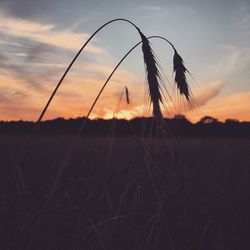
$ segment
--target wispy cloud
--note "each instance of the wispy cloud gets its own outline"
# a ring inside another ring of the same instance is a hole
[[[242,31],[243,33],[244,34],[248,36],[250,35],[250,8],[249,1],[247,5],[247,3],[243,4],[240,5],[240,7],[237,12],[237,19],[235,21],[238,29]]]
[[[250,92],[239,92],[241,93],[236,93],[228,96],[219,98],[213,102],[209,103],[200,109],[198,113],[195,113],[191,116],[193,120],[197,121],[198,120],[203,116],[207,115],[215,117],[223,121],[223,120],[231,118],[240,120],[241,121],[249,121],[249,110],[250,102],[249,104],[250,96]]]
[[[221,50],[217,59],[217,62],[211,67],[213,68],[208,69],[209,74],[214,78],[226,80],[227,79],[231,80],[230,79],[231,76],[235,76],[239,74],[241,72],[245,70],[247,71],[248,66],[250,63],[250,49],[247,47],[238,47],[234,45],[222,44],[217,47],[221,49]],[[244,77],[246,76],[245,74]]]
[[[160,11],[164,9],[158,6],[152,5],[145,5],[147,6],[143,6],[139,9],[149,11]]]
[[[10,36],[29,39],[37,42],[51,45],[68,49],[78,49],[86,41],[90,34],[82,33],[76,33],[71,30],[58,30],[55,24],[48,23],[48,24],[41,23],[29,20],[22,19],[9,16],[5,13],[1,12],[0,19],[0,33]],[[88,52],[95,53],[103,53],[104,51],[101,47],[90,45],[86,48]]]
[[[250,25],[249,26],[250,19],[250,15],[249,14],[244,16],[238,21],[238,23],[237,24],[243,28],[247,27],[247,29]]]
[[[195,101],[197,107],[201,107],[205,105],[214,98],[219,95],[221,91],[224,86],[224,85],[222,82],[218,81],[219,82],[214,82],[202,87],[198,88],[198,90],[194,93],[194,97]]]
[[[107,66],[103,66],[96,64],[87,64],[84,71],[79,72],[77,67],[65,81],[58,92],[51,105],[45,117],[45,119],[60,117],[73,117],[84,116],[87,112],[101,87],[108,76],[111,72],[112,68]],[[30,88],[25,81],[12,74],[12,75],[0,76],[0,98],[1,120],[16,120],[21,119],[36,120],[46,102],[54,87],[57,80],[53,74],[48,81],[44,77],[42,78],[45,83],[39,88]],[[131,99],[131,104],[129,108],[131,108],[140,103],[140,96],[141,90],[140,79],[134,75],[125,70],[120,69],[110,81],[97,104],[92,116],[106,117],[109,112],[114,112],[121,92],[125,85],[130,89]],[[84,68],[81,63],[77,66],[80,68]],[[34,81],[39,81],[38,77],[34,77]],[[121,109],[124,109],[124,103],[121,104]]]

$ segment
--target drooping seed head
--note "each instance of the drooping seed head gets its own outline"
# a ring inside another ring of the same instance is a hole
[[[160,79],[159,72],[157,67],[157,63],[154,56],[153,51],[148,40],[142,32],[138,29],[140,35],[142,40],[142,50],[144,58],[144,62],[146,66],[148,87],[150,99],[153,106],[153,116],[156,118],[162,118],[162,114],[160,106],[160,102],[162,102],[162,97],[160,92],[159,77]]]
[[[188,82],[187,84],[186,74],[187,70],[185,66],[182,58],[174,48],[173,66],[173,70],[175,73],[175,81],[180,92],[180,94],[185,96],[187,100],[190,100],[190,96]]]

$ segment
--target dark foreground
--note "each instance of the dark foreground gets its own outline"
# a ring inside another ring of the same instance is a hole
[[[182,139],[177,142],[172,140],[146,140],[143,145],[147,152],[145,157],[132,137],[128,139],[81,138],[73,151],[70,160],[56,186],[53,185],[72,137],[37,137],[29,149],[29,153],[22,162],[20,166],[16,165],[16,159],[24,141],[23,136],[1,136],[0,149],[1,154],[0,165],[0,249],[33,250],[45,249],[58,250],[103,249],[120,250],[141,249],[208,250],[219,249],[249,250],[248,239],[249,235],[250,213],[250,140],[238,139]]]

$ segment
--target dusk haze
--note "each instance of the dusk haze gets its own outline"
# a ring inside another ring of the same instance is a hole
[[[229,118],[245,121],[250,121],[250,92],[249,88],[250,42],[250,18],[249,14],[250,4],[248,0],[232,1],[152,1],[79,1],[46,1],[15,0],[9,1],[1,0],[0,5],[0,120],[36,120],[51,93],[70,62],[77,52],[92,33],[104,23],[118,17],[127,18],[141,28],[146,36],[161,35],[172,42],[181,55],[187,68],[193,77],[188,79],[196,105],[190,107],[184,100],[178,101],[177,97],[172,101],[167,97],[166,103],[169,109],[165,116],[173,116],[177,113],[183,113],[192,121],[196,122],[206,115],[215,117],[222,121]],[[85,52],[79,57],[67,76],[43,119],[50,119],[59,117],[72,118],[85,116],[91,105],[97,93],[114,67],[129,49],[141,40],[134,28],[126,22],[117,22],[111,24],[98,33],[86,48]],[[112,118],[115,109],[122,89],[127,86],[130,92],[131,100],[130,105],[121,104],[118,118],[130,119],[139,116],[147,116],[145,98],[145,74],[143,61],[139,46],[126,59],[115,73],[91,114],[90,118]],[[168,80],[166,84],[170,94],[175,96],[172,62],[173,51],[165,42],[158,39],[151,39],[151,44]]]

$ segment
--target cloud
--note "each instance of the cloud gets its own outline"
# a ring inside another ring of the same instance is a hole
[[[67,50],[65,49],[63,36],[71,35],[78,39],[80,35],[69,30],[60,31],[56,30],[56,26],[51,24],[44,24],[37,22],[11,17],[5,15],[5,22],[1,22],[4,16],[0,16],[0,34],[4,34],[0,41],[0,45],[1,49],[0,54],[0,103],[1,115],[0,119],[36,119],[51,92],[60,78],[68,63],[72,58],[74,53],[73,46],[70,46],[66,40]],[[72,117],[85,115],[87,111],[104,81],[113,70],[110,66],[98,64],[96,60],[91,57],[87,54],[83,61],[79,60],[70,72],[52,103],[45,118],[54,118],[58,116]],[[116,93],[124,87],[124,83],[132,89],[138,89],[134,86],[138,81],[137,77],[126,71],[119,69],[113,77],[104,92],[100,101],[95,110],[97,114],[105,114],[104,107],[111,110],[115,107],[117,98]],[[58,37],[60,41],[59,45],[54,43]],[[100,53],[95,46],[95,53]],[[62,61],[62,55],[67,58]]]
[[[174,93],[170,94],[171,96],[171,100],[170,97],[165,98],[165,102],[163,106],[163,110],[166,116],[168,117],[172,117],[176,115],[177,114],[189,114],[189,112],[192,117],[192,112],[196,112],[199,109],[201,109],[209,103],[214,101],[215,98],[220,95],[222,88],[223,90],[224,84],[220,81],[215,81],[217,82],[212,82],[206,85],[198,87],[195,91],[192,91],[191,105],[189,101],[187,101],[185,97],[180,95],[178,90],[174,90]]]
[[[199,120],[204,116],[207,115],[215,117],[221,120],[224,120],[229,118],[233,118],[241,120],[250,120],[249,108],[250,106],[250,92],[242,92],[236,93],[232,95],[226,96],[220,96],[221,93],[225,85],[222,81],[216,81],[203,86],[196,89],[193,93],[193,100],[191,106],[184,98],[176,97],[178,98],[173,98],[173,102],[167,103],[168,109],[167,117],[171,117],[181,113],[186,115],[191,121],[195,122]]]
[[[40,93],[36,92],[29,88],[25,88],[25,85],[23,84],[23,80],[20,79],[18,80],[10,76],[0,76],[0,120],[9,120],[28,119],[32,113],[33,117],[34,115],[38,114],[40,106],[38,100],[42,98]]]
[[[224,86],[224,85],[222,82],[218,81],[219,82],[214,82],[200,88],[194,93],[194,96],[196,107],[200,107],[205,105],[211,100],[220,94],[221,91]]]
[[[54,82],[55,76],[58,76],[61,71],[60,65],[52,65],[54,64],[48,65],[46,63],[44,68],[44,64],[40,63],[41,64],[35,64],[27,60],[27,55],[20,52],[19,53],[13,54],[9,56],[6,54],[0,54],[0,76],[9,76],[10,79],[13,79],[12,84],[7,87],[13,88],[13,81],[18,82],[24,88],[28,87],[33,89],[36,91],[42,91],[47,88],[47,83]],[[18,60],[17,56],[20,57],[20,53],[22,55],[20,60]]]
[[[243,28],[249,28],[250,17],[249,13],[248,15],[243,16],[238,22],[237,24]]]
[[[232,45],[224,44],[220,44],[218,47],[222,49],[221,53],[218,58],[217,61],[212,67],[209,71],[209,74],[213,76],[213,78],[227,79],[231,80],[229,79],[233,76],[234,77],[238,75],[242,72],[248,72],[248,66],[250,63],[250,48],[244,47],[239,47]],[[245,73],[243,74],[246,75]]]
[[[79,49],[82,45],[88,38],[90,34],[82,33],[76,33],[68,29],[60,30],[57,29],[55,24],[50,23],[46,24],[24,19],[12,17],[5,14],[7,13],[0,12],[0,33],[13,37],[30,39],[30,40],[54,46],[72,50]],[[102,48],[92,45],[90,45],[85,48],[89,52],[97,54],[104,53],[104,51]]]
[[[235,21],[238,29],[243,32],[243,35],[245,35],[249,37],[250,33],[250,6],[248,1],[248,4],[241,4],[239,9],[238,9]]]
[[[23,18],[31,17],[33,15],[39,10],[37,9],[43,9],[42,6],[44,2],[48,3],[47,1],[39,1],[33,0],[35,1],[25,0],[21,0],[23,1],[17,0],[10,0],[12,1],[6,0],[1,0],[0,3],[2,9],[3,9],[10,14],[14,16],[17,16]]]
[[[108,76],[112,71],[112,67],[104,66],[97,64],[86,64],[86,68],[81,62],[64,82],[52,102],[44,119],[49,119],[59,117],[76,117],[86,115],[95,98]],[[34,81],[46,82],[38,88],[31,88],[22,78],[18,78],[15,74],[0,75],[0,105],[1,113],[0,120],[17,120],[21,119],[36,120],[39,114],[47,101],[49,96],[53,90],[58,79],[53,75],[49,80],[44,80],[46,76],[39,80],[38,76],[34,76]],[[123,69],[119,69],[111,79],[93,111],[92,116],[107,117],[108,112],[114,113],[122,90],[126,85],[130,91],[131,104],[128,109],[133,109],[133,107],[141,103],[140,96],[142,87],[140,83],[140,79],[136,76]],[[128,110],[125,101],[120,104],[120,109]]]
[[[56,83],[63,73],[67,66],[67,65],[72,59],[75,53],[75,49],[79,49],[88,37],[88,34],[82,33],[76,33],[69,29],[58,29],[56,25],[51,23],[46,24],[21,18],[10,17],[7,13],[0,10],[0,75],[9,75],[23,86],[23,88],[31,88],[37,91],[45,93],[50,87],[52,83]],[[100,53],[104,53],[103,49],[93,45],[86,46],[87,52],[92,52],[85,54],[84,61],[92,63],[98,60]]]
[[[249,106],[250,108],[250,92],[240,92],[228,96],[219,98],[216,100],[199,109],[198,113],[192,115],[192,120],[196,121],[198,120],[203,116],[207,115],[215,117],[222,121],[229,118],[237,119],[241,121],[250,121]]]
[[[144,6],[140,8],[141,10],[152,11],[159,11],[164,10],[162,8],[158,6],[148,5],[149,6]]]
[[[87,78],[83,78],[77,74],[73,74],[62,86],[52,103],[44,119],[50,119],[58,117],[81,117],[86,115],[98,92],[101,88],[107,76],[110,72],[111,68],[105,67],[101,70],[100,65],[96,65],[96,70],[104,73],[95,79],[90,74]],[[152,112],[146,112],[145,99],[145,93],[138,77],[124,70],[120,70],[107,86],[92,113],[91,118],[101,117],[108,118],[112,118],[118,106],[120,96],[125,85],[129,88],[131,104],[127,104],[124,95],[119,105],[117,116],[119,118],[125,118],[129,119],[138,116],[150,115]],[[1,115],[0,120],[17,120],[21,119],[30,120],[36,120],[45,104],[54,86],[50,85],[44,90],[39,92],[24,85],[22,78],[19,80],[9,76],[0,76],[0,111]],[[202,116],[209,115],[224,120],[228,118],[233,118],[241,120],[250,120],[249,110],[250,102],[250,92],[245,93],[241,92],[231,95],[223,97],[218,96],[223,87],[223,83],[219,82],[214,82],[195,91],[194,95],[199,108],[191,112],[185,113],[191,121],[198,121]],[[174,114],[175,109],[171,106],[169,112]],[[93,69],[95,65],[89,66]]]

